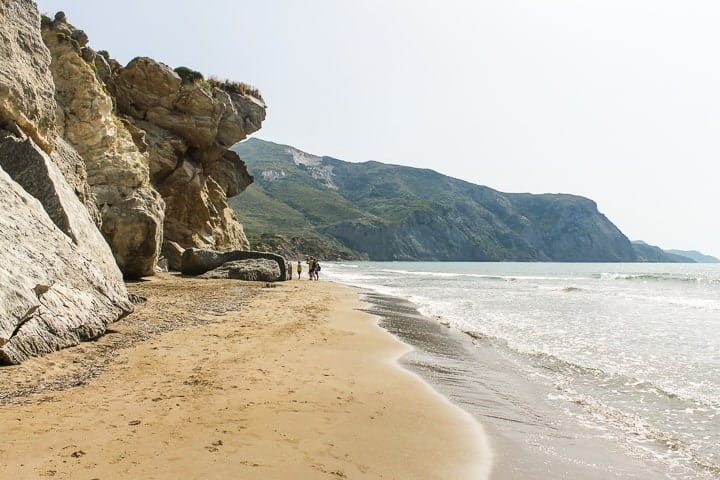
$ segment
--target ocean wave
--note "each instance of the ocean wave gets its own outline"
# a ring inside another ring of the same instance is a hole
[[[711,395],[703,394],[701,388],[678,388],[660,385],[649,380],[614,372],[608,372],[601,367],[585,365],[544,351],[540,351],[523,345],[514,344],[507,339],[474,329],[465,328],[460,330],[475,341],[497,348],[503,348],[525,359],[534,367],[559,377],[566,378],[584,379],[592,384],[607,390],[616,391],[623,390],[633,395],[642,394],[652,394],[657,397],[672,401],[685,402],[687,407],[706,407],[720,414],[720,399],[715,398]]]
[[[720,465],[716,461],[713,454],[705,455],[701,451],[704,439],[700,438],[680,438],[680,434],[662,429],[654,425],[650,421],[635,413],[625,411],[621,409],[607,404],[591,395],[579,393],[566,386],[557,386],[558,391],[562,393],[561,397],[580,407],[584,411],[591,416],[593,424],[601,418],[601,423],[625,433],[622,437],[629,450],[637,456],[643,457],[649,453],[662,462],[681,468],[687,463],[693,466],[697,473],[709,473],[709,478],[713,478],[720,473]],[[650,450],[644,444],[647,440],[656,445],[663,445],[663,449],[654,448]]]
[[[684,408],[699,407],[708,407],[720,414],[720,400],[699,393],[688,389],[678,389],[658,384],[648,380],[622,374],[607,372],[601,368],[582,365],[544,352],[522,353],[534,361],[535,366],[561,375],[565,378],[587,378],[595,385],[610,391],[625,391],[629,394],[635,395],[642,394],[652,394],[659,398],[684,403]]]
[[[636,281],[655,282],[672,282],[695,283],[701,283],[716,284],[720,283],[720,278],[703,275],[694,274],[672,273],[632,273],[605,272],[594,275],[595,278],[603,280]]]
[[[619,293],[620,297],[632,300],[637,300],[654,303],[668,305],[693,308],[705,310],[720,310],[720,301],[712,299],[699,298],[693,297],[677,297],[662,295],[644,295],[624,293]]]
[[[509,276],[488,275],[480,274],[466,274],[467,277],[472,278],[476,278],[485,280],[502,281],[515,281],[516,279],[515,277]]]
[[[450,272],[416,271],[408,270],[386,269],[380,269],[379,272],[403,275],[404,276],[435,278],[441,278],[445,279],[452,278],[472,278],[484,280],[505,281],[514,281],[518,278],[511,276],[504,276],[468,273]]]
[[[493,340],[499,340],[495,337],[480,332],[469,330],[467,330],[462,332],[474,340],[480,341],[483,342]]]
[[[398,274],[406,276],[429,277],[449,278],[452,277],[462,276],[462,274],[442,272],[420,271],[407,270],[393,269],[386,269],[377,269],[376,271],[387,273]]]

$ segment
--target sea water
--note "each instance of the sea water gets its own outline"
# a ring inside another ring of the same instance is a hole
[[[520,449],[501,461],[509,477],[531,478],[538,464],[547,466],[536,478],[573,478],[579,471],[587,478],[647,478],[720,479],[720,265],[703,264],[448,263],[362,262],[325,264],[322,277],[366,289],[376,300],[384,295],[406,299],[415,305],[426,321],[458,334],[473,344],[470,350],[459,348],[443,353],[430,347],[416,364],[418,371],[426,370],[442,391],[479,418],[504,444],[500,451]],[[517,456],[533,457],[535,465],[522,465]]]

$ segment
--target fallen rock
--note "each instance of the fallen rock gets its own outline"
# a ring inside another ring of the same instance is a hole
[[[262,252],[242,250],[222,251],[208,250],[193,248],[188,248],[183,252],[182,259],[181,272],[186,275],[200,275],[217,268],[226,263],[243,260],[267,259],[273,261],[278,265],[279,275],[272,280],[265,281],[283,281],[288,280],[291,273],[289,267],[285,258],[279,255],[267,252]]]
[[[279,280],[281,274],[279,266],[275,260],[264,259],[259,259],[240,260],[227,262],[219,267],[200,275],[201,278],[216,279],[236,279],[248,281],[255,281],[274,282]]]
[[[180,271],[182,267],[182,256],[185,249],[175,242],[171,241],[165,241],[163,245],[162,254],[167,261],[167,265],[169,270]]]

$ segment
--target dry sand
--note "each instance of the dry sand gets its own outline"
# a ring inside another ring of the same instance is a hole
[[[190,279],[164,274],[128,286],[130,291],[147,299],[133,314],[112,326],[112,332],[100,340],[0,370],[0,478],[117,479],[321,479],[326,478],[439,479],[487,478],[491,457],[482,431],[470,416],[445,400],[414,375],[399,367],[396,360],[409,348],[378,327],[374,318],[362,312],[357,291],[329,282],[291,281],[269,288],[246,282]]]

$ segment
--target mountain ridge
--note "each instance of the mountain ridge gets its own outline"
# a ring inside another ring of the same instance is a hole
[[[506,193],[441,174],[435,171],[371,161],[352,163],[329,157],[309,154],[293,147],[253,138],[231,147],[246,163],[256,182],[231,202],[252,244],[278,248],[283,243],[298,247],[288,255],[317,254],[327,258],[361,258],[375,260],[503,261],[635,261],[637,257],[628,238],[599,211],[594,200],[570,194],[550,194]],[[304,236],[313,240],[320,251],[301,251]],[[265,222],[251,200],[263,199],[263,214],[275,219]],[[322,251],[322,245],[333,245],[330,252]]]
[[[631,242],[637,256],[637,261],[643,262],[660,263],[696,263],[696,260],[689,257],[673,253],[654,245],[651,245],[643,241],[633,241]]]
[[[666,252],[673,254],[678,255],[689,258],[694,261],[698,263],[720,263],[720,259],[713,256],[704,254],[696,250],[690,250],[668,249]]]

